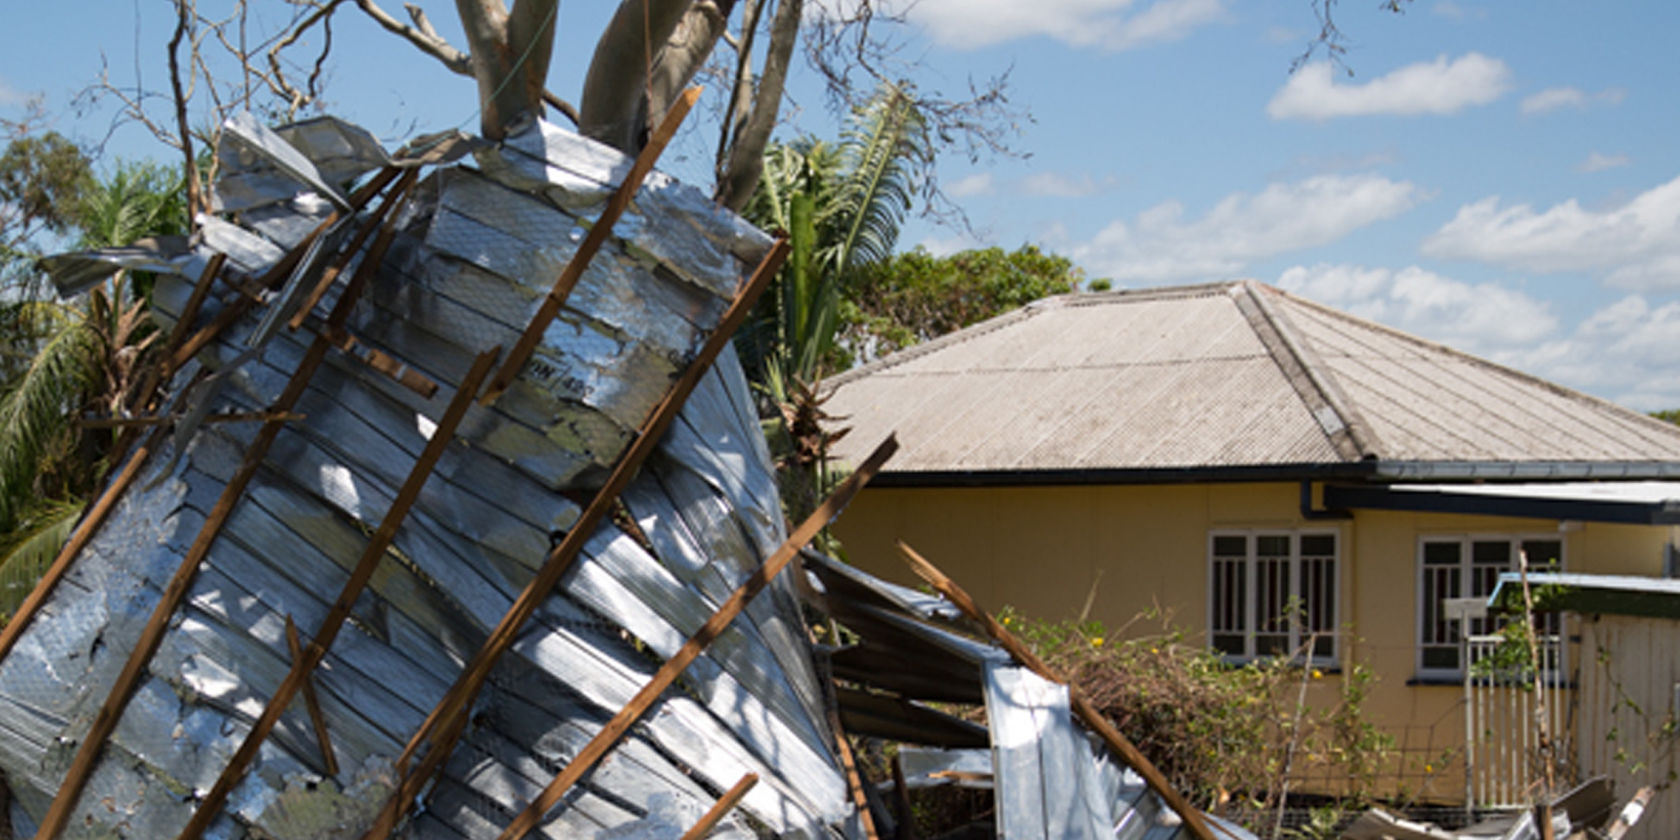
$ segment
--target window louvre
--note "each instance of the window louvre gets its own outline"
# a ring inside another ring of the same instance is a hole
[[[1419,578],[1418,671],[1420,676],[1456,679],[1462,677],[1461,632],[1474,636],[1497,633],[1505,621],[1497,616],[1468,619],[1464,628],[1444,614],[1444,600],[1455,598],[1485,598],[1491,595],[1501,573],[1518,570],[1518,550],[1527,552],[1531,571],[1555,571],[1562,568],[1562,543],[1559,539],[1477,535],[1422,538],[1420,548]],[[1561,617],[1556,614],[1536,615],[1536,627],[1541,635],[1556,635],[1561,630]]]
[[[1332,532],[1221,532],[1210,535],[1210,642],[1215,651],[1234,659],[1298,654],[1316,632],[1310,658],[1313,662],[1334,663],[1336,651],[1337,595],[1336,585],[1337,535]]]

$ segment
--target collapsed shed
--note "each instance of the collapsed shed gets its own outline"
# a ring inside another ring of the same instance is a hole
[[[825,656],[810,643],[791,576],[774,574],[810,536],[787,532],[749,389],[726,341],[784,249],[692,188],[649,169],[662,141],[636,160],[539,121],[494,145],[461,137],[431,138],[390,156],[365,131],[328,117],[272,131],[248,117],[229,123],[213,213],[200,216],[193,240],[55,257],[45,264],[68,295],[125,268],[156,272],[155,312],[174,323],[157,425],[148,429],[53,569],[0,638],[0,767],[13,794],[9,817],[20,837],[128,837],[675,837],[714,817],[711,837],[868,837],[871,821],[837,727],[850,724],[1018,757],[997,767],[1009,836],[1080,836],[1175,837],[1185,830],[1143,786],[1070,724],[1065,697],[1014,670],[995,650],[940,627],[941,615],[850,569],[812,559],[828,607],[877,645]],[[913,702],[940,698],[908,683],[931,672],[971,679],[943,690],[1028,710],[995,716],[989,737]],[[1068,792],[1085,806],[1078,831],[1059,829]],[[877,689],[835,692],[832,676],[846,674]],[[901,660],[913,644],[933,659]]]

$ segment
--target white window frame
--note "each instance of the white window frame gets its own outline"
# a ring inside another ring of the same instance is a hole
[[[1288,570],[1288,599],[1300,597],[1302,590],[1302,538],[1323,536],[1333,539],[1334,552],[1331,556],[1328,607],[1330,614],[1322,625],[1329,630],[1320,634],[1328,643],[1328,651],[1311,651],[1306,658],[1308,664],[1334,667],[1340,660],[1339,630],[1344,536],[1337,528],[1278,529],[1217,529],[1209,531],[1207,549],[1207,615],[1208,643],[1229,662],[1246,662],[1272,655],[1257,652],[1257,638],[1261,623],[1259,619],[1258,552],[1259,539],[1263,537],[1286,537],[1289,541]],[[1214,549],[1221,537],[1242,537],[1245,541],[1241,628],[1222,626],[1219,598],[1220,578],[1219,564],[1223,558]],[[1286,650],[1293,652],[1300,650],[1313,631],[1301,627],[1301,622],[1288,622]],[[1227,637],[1238,632],[1243,635],[1243,650],[1240,654],[1219,650],[1215,643],[1216,634]]]
[[[1426,666],[1425,661],[1425,634],[1429,594],[1427,590],[1425,554],[1429,544],[1457,544],[1459,548],[1458,575],[1459,589],[1448,598],[1480,597],[1466,594],[1474,566],[1473,545],[1479,542],[1503,542],[1507,544],[1508,563],[1501,572],[1518,572],[1518,550],[1524,542],[1553,542],[1559,544],[1558,571],[1567,567],[1567,541],[1561,532],[1474,532],[1463,533],[1420,534],[1417,541],[1415,585],[1416,589],[1416,621],[1413,637],[1416,677],[1421,680],[1462,680],[1464,676],[1462,651],[1458,667],[1450,669]],[[1488,627],[1482,628],[1488,633],[1496,632],[1491,616]],[[1459,628],[1455,645],[1462,638],[1463,628]]]

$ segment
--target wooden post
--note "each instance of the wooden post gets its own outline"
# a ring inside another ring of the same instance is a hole
[[[904,543],[899,541],[898,547],[903,557],[913,571],[971,619],[979,623],[994,640],[1017,661],[1043,678],[1067,686],[1074,711],[1088,727],[1096,731],[1116,754],[1143,777],[1148,786],[1163,798],[1197,840],[1214,840],[1207,822],[1138,749],[1087,701],[1077,687],[1060,678],[1028,648],[979,606],[962,588]]]
[[[700,840],[706,836],[729,811],[733,809],[750,789],[758,783],[758,775],[751,773],[747,773],[721,797],[714,804],[700,820],[683,834],[680,840]]]
[[[367,840],[382,840],[389,835],[432,774],[439,770],[452,750],[455,736],[464,728],[464,715],[498,660],[513,644],[520,629],[559,582],[598,525],[608,517],[620,494],[652,452],[713,360],[728,347],[729,338],[744,320],[785,259],[789,249],[785,239],[779,239],[764,257],[698,355],[643,423],[630,447],[622,454],[610,475],[480,648],[468,662],[449,691],[432,710],[406,746],[397,763],[399,781],[372,826],[362,835]],[[424,743],[431,744],[420,764],[411,770],[409,764]]]
[[[585,237],[556,280],[523,334],[513,347],[481,399],[483,406],[492,403],[509,387],[531,354],[592,259],[606,239],[701,92],[701,88],[693,87],[684,92],[672,106],[634,162],[630,171],[611,197],[602,213],[590,227]]]
[[[543,815],[592,769],[658,698],[707,647],[817,534],[833,520],[897,449],[896,439],[889,436],[859,468],[791,534],[785,542],[732,594],[611,720],[595,735],[528,806],[506,827],[499,840],[518,840],[534,828]],[[871,840],[876,837],[865,804],[859,805]],[[836,734],[844,751],[844,738],[836,725]],[[854,770],[850,781],[857,783]],[[862,790],[853,789],[860,798]]]
[[[854,755],[846,735],[836,708],[830,708],[828,716],[830,727],[835,737],[837,750],[847,782],[848,790],[859,815],[859,819],[867,840],[879,840],[879,835],[869,808],[867,795],[863,788],[863,783],[856,766]]]

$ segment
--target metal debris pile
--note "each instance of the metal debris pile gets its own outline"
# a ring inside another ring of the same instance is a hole
[[[1073,723],[1067,693],[964,634],[950,607],[807,554],[812,600],[865,640],[832,653],[811,645],[792,575],[777,575],[870,471],[789,536],[747,382],[726,343],[786,248],[651,166],[663,138],[636,160],[539,121],[499,144],[442,136],[389,155],[366,131],[328,117],[271,131],[248,117],[227,124],[213,213],[199,216],[193,239],[68,255],[45,262],[66,295],[127,269],[157,273],[153,303],[170,339],[153,418],[134,418],[131,451],[59,560],[0,637],[0,765],[12,794],[9,818],[18,837],[451,838],[870,837],[891,819],[858,777],[839,728],[958,750],[963,767],[995,766],[1000,831],[1011,837],[1167,837],[1187,830],[1143,781]],[[922,700],[986,702],[990,732],[934,712]]]

